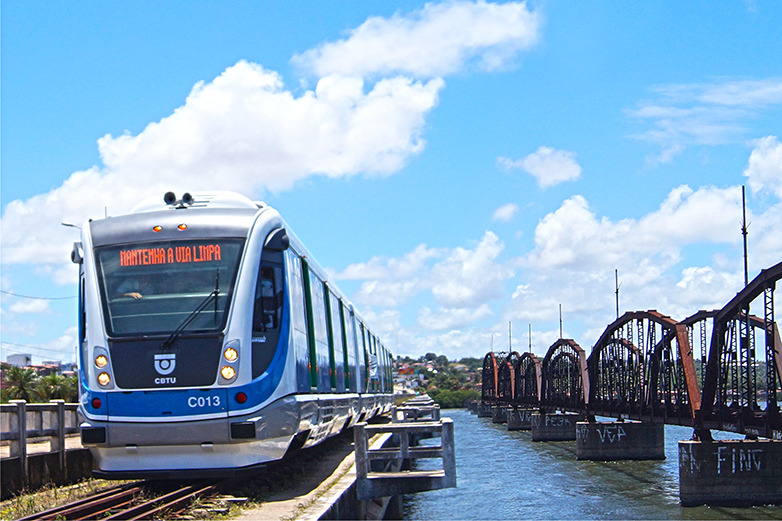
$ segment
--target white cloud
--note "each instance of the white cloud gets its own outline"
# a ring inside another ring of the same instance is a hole
[[[606,218],[598,219],[583,196],[574,196],[564,202],[560,208],[544,217],[535,230],[536,249],[527,258],[532,265],[543,267],[569,267],[587,271],[591,269],[621,266],[638,266],[638,257],[643,256],[654,257],[659,265],[666,269],[679,259],[679,252],[684,245],[700,242],[735,243],[740,237],[735,233],[736,223],[741,219],[740,191],[735,187],[724,189],[707,187],[694,191],[685,185],[672,190],[657,210],[639,219],[626,219],[614,222]]]
[[[404,339],[404,343],[400,344],[399,354],[407,354],[415,357],[422,356],[428,352],[444,354],[451,360],[456,360],[466,357],[473,357],[482,358],[491,348],[491,334],[482,329],[453,329],[442,333],[421,335],[410,335]]]
[[[488,305],[484,303],[476,307],[460,308],[440,308],[434,311],[427,307],[424,307],[419,310],[418,323],[425,329],[439,331],[452,329],[458,327],[464,327],[474,322],[485,318],[492,315],[493,313]]]
[[[711,267],[689,267],[682,270],[681,279],[676,283],[676,287],[679,291],[677,301],[679,305],[695,305],[705,309],[719,309],[735,295],[735,289],[740,287],[743,283],[743,276],[739,273],[733,273],[721,272]],[[690,307],[688,316],[699,310]],[[706,305],[703,303],[711,303]]]
[[[19,300],[8,307],[9,312],[17,314],[39,314],[50,313],[51,311],[48,300]]]
[[[491,218],[495,221],[504,222],[508,222],[515,216],[519,209],[519,206],[513,203],[508,203],[496,209]]]
[[[422,289],[421,282],[417,277],[410,280],[389,280],[385,279],[377,280],[370,280],[363,283],[358,291],[352,298],[365,305],[390,308],[402,305]]]
[[[504,157],[498,158],[498,163],[505,169],[521,169],[534,176],[540,188],[547,188],[564,182],[577,180],[581,176],[582,169],[575,159],[575,153],[561,150],[557,150],[551,147],[541,146],[536,151],[521,159],[515,160]]]
[[[625,111],[629,116],[649,125],[653,128],[631,136],[660,146],[661,152],[649,160],[653,163],[667,163],[689,146],[702,145],[712,146],[740,141],[746,134],[745,122],[755,117],[761,109],[782,104],[782,78],[769,78],[758,80],[721,80],[710,83],[671,85],[660,86],[653,89],[657,99],[640,103],[636,109]]]
[[[481,0],[476,2],[454,1],[426,4],[423,8],[408,15],[396,14],[390,18],[370,17],[361,26],[351,31],[348,38],[335,42],[326,43],[294,57],[293,62],[321,77],[333,75],[368,77],[374,75],[401,74],[416,77],[437,77],[454,73],[474,61],[482,68],[491,70],[506,66],[520,50],[528,49],[539,41],[542,20],[540,15],[529,10],[523,1],[500,4],[488,3]]]
[[[74,326],[66,329],[62,334],[47,345],[47,347],[54,349],[75,349],[77,345],[78,331],[77,327]]]
[[[367,262],[351,264],[340,273],[335,274],[334,278],[338,280],[360,280],[389,278],[400,279],[414,276],[420,271],[428,260],[440,256],[442,252],[429,248],[425,244],[420,244],[413,251],[404,255],[399,259],[374,257]]]
[[[428,328],[443,329],[468,323],[491,313],[488,302],[502,297],[504,281],[513,275],[513,271],[497,259],[505,247],[493,232],[486,232],[473,249],[458,247],[449,251],[431,249],[424,245],[417,246],[413,251],[398,258],[374,258],[367,262],[350,265],[343,271],[335,274],[335,279],[348,280],[363,280],[361,287],[351,298],[362,305],[389,308],[401,306],[417,295],[423,293],[433,296],[441,307],[436,311],[428,310],[421,312],[419,320]]]
[[[407,16],[397,14],[388,19],[372,17],[341,41],[324,44],[293,59],[307,71],[318,76],[315,88],[296,96],[284,86],[280,75],[257,64],[240,61],[211,81],[196,83],[183,105],[136,135],[104,136],[97,141],[103,165],[74,173],[50,192],[10,203],[4,209],[0,226],[3,263],[65,263],[76,234],[59,226],[60,221],[80,223],[92,218],[125,213],[139,201],[157,193],[221,189],[253,194],[290,189],[300,180],[317,175],[340,177],[362,174],[391,175],[425,147],[422,135],[427,114],[437,105],[444,82],[440,75],[455,72],[476,61],[489,68],[505,65],[521,50],[531,47],[539,37],[540,17],[528,10],[524,3],[490,4],[481,1],[431,4]]]
[[[514,272],[495,261],[505,247],[493,232],[487,231],[474,250],[456,247],[446,259],[434,266],[431,273],[432,293],[443,306],[453,308],[476,307],[491,300],[497,299],[502,296],[504,281],[512,276]]]
[[[102,137],[98,142],[104,165],[114,174],[124,177],[135,175],[143,180],[164,179],[172,181],[188,175],[193,190],[216,186],[236,190],[287,190],[303,178],[318,174],[336,177],[369,172],[385,174],[398,170],[409,156],[422,151],[423,143],[420,136],[425,114],[437,104],[437,97],[444,84],[439,78],[422,83],[399,77],[380,80],[365,92],[363,80],[331,76],[320,80],[315,90],[296,97],[284,88],[280,76],[256,64],[242,61],[227,69],[210,84],[199,83],[193,88],[184,106],[159,122],[150,124],[139,136]]]
[[[774,193],[778,198],[782,199],[782,145],[775,136],[768,136],[755,141],[755,147],[751,153],[743,175],[749,179],[749,185],[754,193],[766,189]]]

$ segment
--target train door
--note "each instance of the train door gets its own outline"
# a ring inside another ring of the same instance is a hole
[[[357,390],[359,393],[363,393],[367,391],[366,382],[366,358],[364,330],[364,326],[357,317],[353,314],[354,319],[355,339],[356,374],[357,384]]]
[[[347,388],[352,392],[359,392],[358,385],[358,370],[356,354],[356,341],[355,318],[353,312],[348,308],[343,305],[342,310],[345,336],[346,354],[346,378]]]
[[[346,323],[345,318],[345,307],[343,302],[339,299],[338,303],[339,307],[339,313],[337,318],[340,322],[342,336],[343,356],[341,363],[343,368],[343,383],[342,387],[345,393],[351,391],[350,384],[350,376],[349,347]]]
[[[342,329],[341,312],[341,302],[337,296],[329,290],[327,293],[327,301],[328,321],[330,336],[330,360],[332,375],[332,387],[337,393],[345,393],[344,356],[344,337]]]
[[[359,322],[361,340],[359,346],[359,356],[361,367],[360,372],[362,383],[362,391],[367,393],[369,389],[369,372],[368,355],[369,333],[368,329],[366,329],[363,323]]]
[[[328,286],[328,283],[324,283],[324,306],[326,321],[326,326],[328,343],[329,378],[330,388],[332,392],[335,392],[337,384],[336,379],[335,349],[334,326],[332,318],[332,312],[331,293]]]
[[[325,393],[330,392],[329,355],[324,292],[324,283],[310,268],[306,260],[302,260],[302,268],[308,324],[309,349],[311,365],[310,370],[310,384],[313,391]]]
[[[302,259],[289,249],[285,256],[287,260],[289,278],[288,282],[291,305],[292,325],[291,329],[296,367],[297,391],[301,393],[310,391],[311,387],[310,368],[310,359],[306,310],[304,294],[304,282],[302,268]]]

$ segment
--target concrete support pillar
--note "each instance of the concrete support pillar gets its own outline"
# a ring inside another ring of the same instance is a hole
[[[680,501],[683,506],[694,506],[703,504],[716,505],[745,505],[782,504],[782,440],[716,440],[711,442],[691,441],[679,441],[679,485]]]
[[[508,409],[507,418],[508,431],[515,430],[532,430],[531,419],[532,415],[535,411],[534,409],[524,408],[512,408]]]
[[[583,415],[575,413],[555,413],[549,414],[533,413],[531,417],[531,435],[532,441],[567,441],[576,439],[576,423],[583,420]]]
[[[576,451],[577,459],[582,460],[612,461],[617,460],[656,460],[665,459],[664,424],[660,423],[646,423],[635,421],[612,421],[608,422],[578,422],[576,426]]]
[[[26,400],[10,400],[9,403],[16,406],[16,414],[11,418],[12,426],[12,431],[15,422],[17,438],[10,441],[10,457],[19,457],[20,482],[24,487],[28,482],[28,469],[27,446],[27,429]]]
[[[508,407],[504,405],[499,405],[492,408],[492,422],[500,424],[507,423],[507,415]]]
[[[492,405],[487,404],[481,401],[478,406],[478,417],[485,417],[492,418]]]

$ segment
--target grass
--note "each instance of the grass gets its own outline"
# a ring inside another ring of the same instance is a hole
[[[10,499],[0,502],[0,519],[16,519],[47,510],[88,497],[106,489],[114,487],[125,482],[112,481],[95,479],[86,479],[75,484],[66,486],[47,485],[31,493],[22,493]]]

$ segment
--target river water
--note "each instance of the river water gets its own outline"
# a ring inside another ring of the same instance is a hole
[[[405,496],[403,518],[411,520],[446,520],[581,519],[609,520],[620,519],[782,519],[782,507],[768,506],[741,508],[709,507],[680,507],[678,496],[678,441],[691,438],[692,428],[666,425],[666,459],[661,461],[628,461],[606,462],[577,461],[575,442],[532,442],[528,431],[508,431],[505,424],[493,424],[490,418],[480,418],[464,409],[443,410],[442,415],[454,419],[458,487]],[[423,460],[417,468],[437,467],[441,460]],[[430,440],[436,444],[440,439]]]

